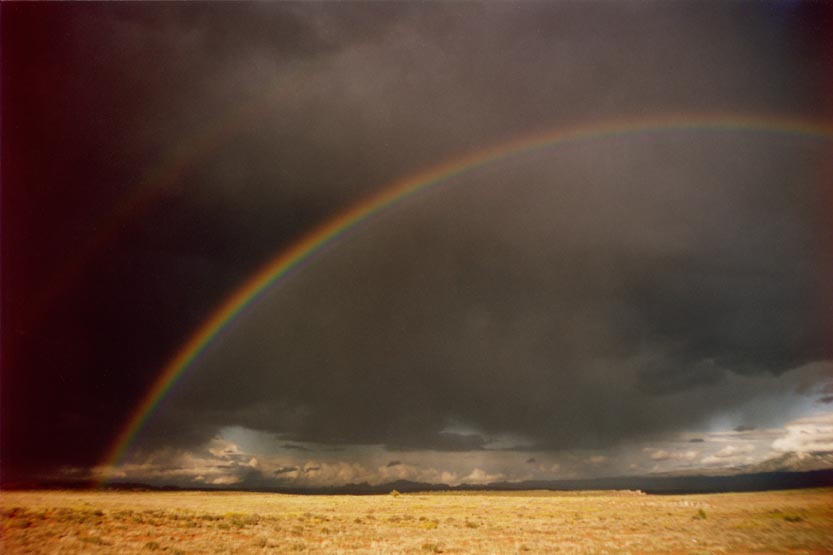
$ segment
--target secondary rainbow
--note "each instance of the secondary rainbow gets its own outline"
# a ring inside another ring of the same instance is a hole
[[[201,123],[200,127],[185,134],[156,164],[151,166],[131,188],[131,193],[124,196],[110,209],[106,216],[93,223],[89,228],[94,231],[71,252],[65,253],[66,258],[58,264],[48,285],[30,302],[28,322],[35,323],[47,314],[53,302],[83,278],[85,269],[102,251],[112,244],[129,224],[155,203],[167,191],[202,160],[233,140],[240,133],[262,124],[270,112],[280,105],[282,98],[297,91],[298,82],[270,88],[246,102],[236,104],[216,117]]]
[[[396,181],[317,227],[287,249],[282,251],[235,290],[188,339],[164,367],[122,428],[102,462],[105,474],[103,481],[109,479],[108,473],[120,462],[131,442],[160,401],[200,354],[204,352],[215,338],[269,289],[277,284],[294,269],[363,222],[419,193],[475,168],[533,150],[626,134],[688,130],[748,132],[807,136],[828,139],[833,137],[833,125],[794,118],[726,115],[671,115],[651,118],[629,119],[562,127],[521,137],[447,161],[415,175]]]

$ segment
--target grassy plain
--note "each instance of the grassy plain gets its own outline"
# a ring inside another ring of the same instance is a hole
[[[662,496],[609,492],[434,493],[375,496],[301,496],[280,494],[181,492],[117,492],[41,491],[0,493],[2,516],[0,551],[4,554],[112,554],[127,555],[324,553],[331,554],[421,554],[432,553],[469,554],[554,553],[662,554],[833,554],[833,489],[814,490],[674,496]]]

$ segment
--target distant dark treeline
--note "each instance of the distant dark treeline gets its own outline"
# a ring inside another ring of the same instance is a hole
[[[596,490],[640,490],[646,493],[662,494],[712,493],[800,489],[833,486],[833,469],[803,472],[775,472],[718,476],[655,476],[619,477],[549,482],[524,482],[520,484],[490,484],[488,489],[504,490],[521,489]],[[464,484],[461,489],[473,488]]]

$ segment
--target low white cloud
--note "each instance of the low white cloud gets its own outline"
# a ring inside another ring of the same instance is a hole
[[[232,475],[221,475],[205,481],[207,483],[213,485],[231,485],[239,483],[241,481],[241,477]]]
[[[692,461],[696,459],[699,453],[697,450],[675,451],[660,449],[646,448],[642,450],[649,453],[649,458],[653,461]]]
[[[139,460],[133,460],[109,471],[108,477],[156,483],[197,483],[213,485],[230,485],[242,482],[250,473],[255,472],[259,464],[258,459],[240,450],[236,444],[219,439],[213,439],[204,451],[195,451],[164,449],[152,453]]]
[[[407,480],[414,480],[420,471],[417,467],[407,464],[400,463],[395,465],[384,465],[377,468],[377,473],[382,481]]]
[[[220,458],[233,458],[245,455],[236,444],[218,437],[211,440],[207,448],[208,452],[215,457]]]
[[[747,444],[741,445],[729,445],[723,448],[712,456],[719,458],[733,458],[743,454],[749,453],[755,450],[755,446]]]
[[[784,435],[772,443],[772,448],[781,452],[796,452],[801,453],[814,452],[833,451],[833,412],[796,420],[786,425]]]
[[[471,473],[463,478],[462,481],[468,483],[482,484],[504,480],[505,476],[499,473],[491,474],[479,468],[474,468]]]
[[[748,455],[755,450],[755,446],[750,444],[741,444],[737,445],[731,444],[724,447],[717,452],[703,458],[701,462],[705,465],[715,465],[719,464],[726,465],[736,464],[740,462],[752,462]]]
[[[456,473],[444,471],[440,475],[440,483],[443,483],[451,485],[456,484],[460,482],[458,475]]]

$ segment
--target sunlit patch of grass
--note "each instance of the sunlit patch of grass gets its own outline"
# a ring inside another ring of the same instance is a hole
[[[250,514],[234,512],[224,514],[225,521],[233,527],[240,528],[257,525],[260,521],[260,516],[256,513]]]

